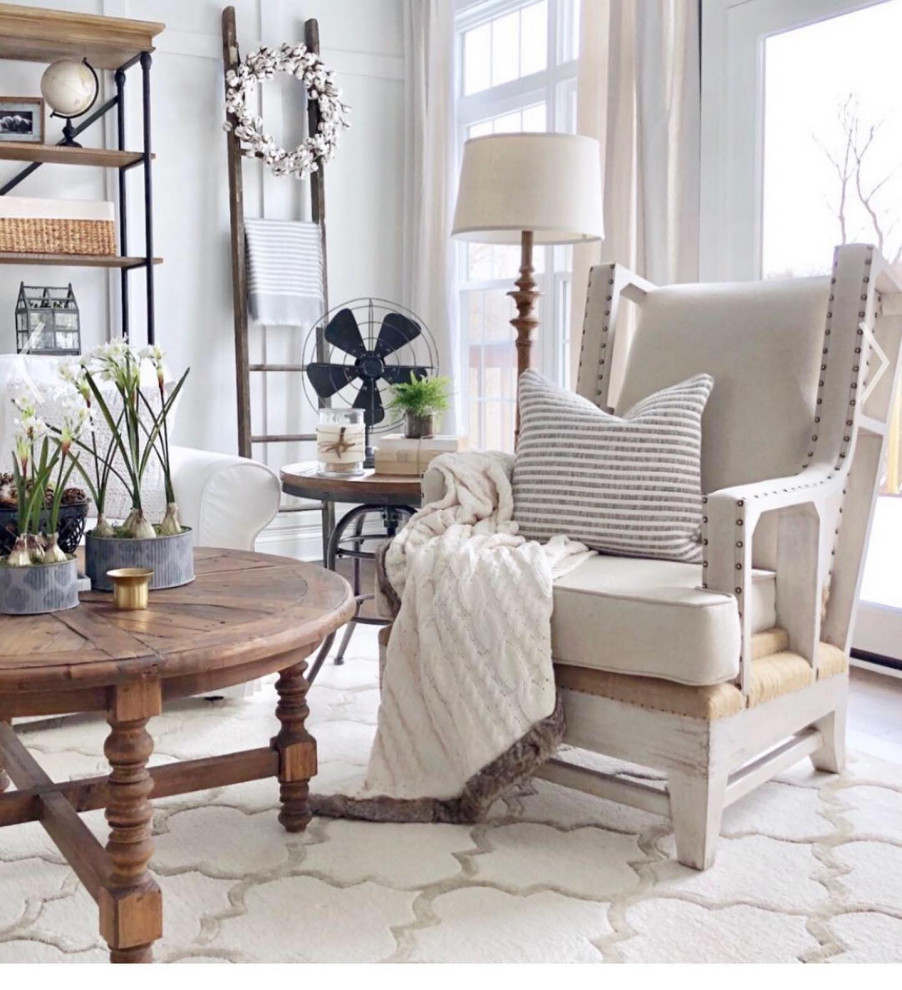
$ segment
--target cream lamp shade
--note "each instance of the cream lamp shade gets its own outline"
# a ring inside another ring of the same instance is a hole
[[[583,136],[553,133],[515,133],[484,136],[468,140],[465,144],[452,235],[462,240],[499,244],[520,244],[522,231],[532,231],[534,244],[563,244],[597,240],[603,236],[603,223],[600,148],[598,140]]]

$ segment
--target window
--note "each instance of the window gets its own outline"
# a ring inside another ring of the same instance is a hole
[[[902,30],[902,0],[703,0],[701,277],[719,279],[817,275],[828,273],[834,244],[856,241],[874,242],[902,274],[902,117],[898,108],[902,71],[897,42]],[[898,393],[887,442],[888,455],[871,533],[853,645],[870,653],[902,659],[902,600],[897,572],[902,538],[902,398]]]
[[[528,131],[576,131],[576,64],[578,40],[579,0],[458,0],[457,31],[458,53],[457,125],[459,158],[466,139],[496,133]],[[512,450],[516,395],[516,356],[511,318],[515,308],[509,296],[520,265],[520,247],[471,244],[459,245],[459,277],[462,365],[467,371],[462,387],[471,444],[486,449]],[[549,378],[567,385],[569,373],[569,295],[571,252],[569,247],[543,247],[535,249],[534,263],[541,296],[538,307],[540,325],[534,347],[534,363]]]

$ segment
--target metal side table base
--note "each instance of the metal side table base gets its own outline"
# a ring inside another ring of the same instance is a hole
[[[356,604],[355,613],[344,628],[339,648],[334,661],[338,665],[342,664],[355,627],[359,624],[383,626],[389,624],[387,620],[360,616],[362,604],[373,599],[374,594],[361,594],[360,565],[361,560],[375,560],[375,553],[363,550],[362,546],[368,541],[376,540],[381,542],[392,538],[416,510],[407,505],[396,505],[362,504],[348,511],[336,524],[329,537],[326,551],[325,568],[335,571],[338,559],[347,558],[353,559],[353,588]],[[329,654],[337,633],[332,633],[323,643],[307,676],[308,683],[312,684]],[[382,519],[383,531],[375,533],[364,533],[364,527],[367,515],[379,513]],[[353,532],[347,533],[353,526]]]

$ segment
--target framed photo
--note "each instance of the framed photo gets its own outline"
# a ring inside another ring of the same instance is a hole
[[[37,97],[0,97],[0,142],[24,142],[40,144],[44,142],[44,99]]]

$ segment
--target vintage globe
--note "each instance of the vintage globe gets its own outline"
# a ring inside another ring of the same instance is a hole
[[[41,77],[41,92],[48,105],[61,116],[73,117],[85,112],[92,105],[97,93],[97,81],[89,66],[82,62],[66,59],[50,64]]]

